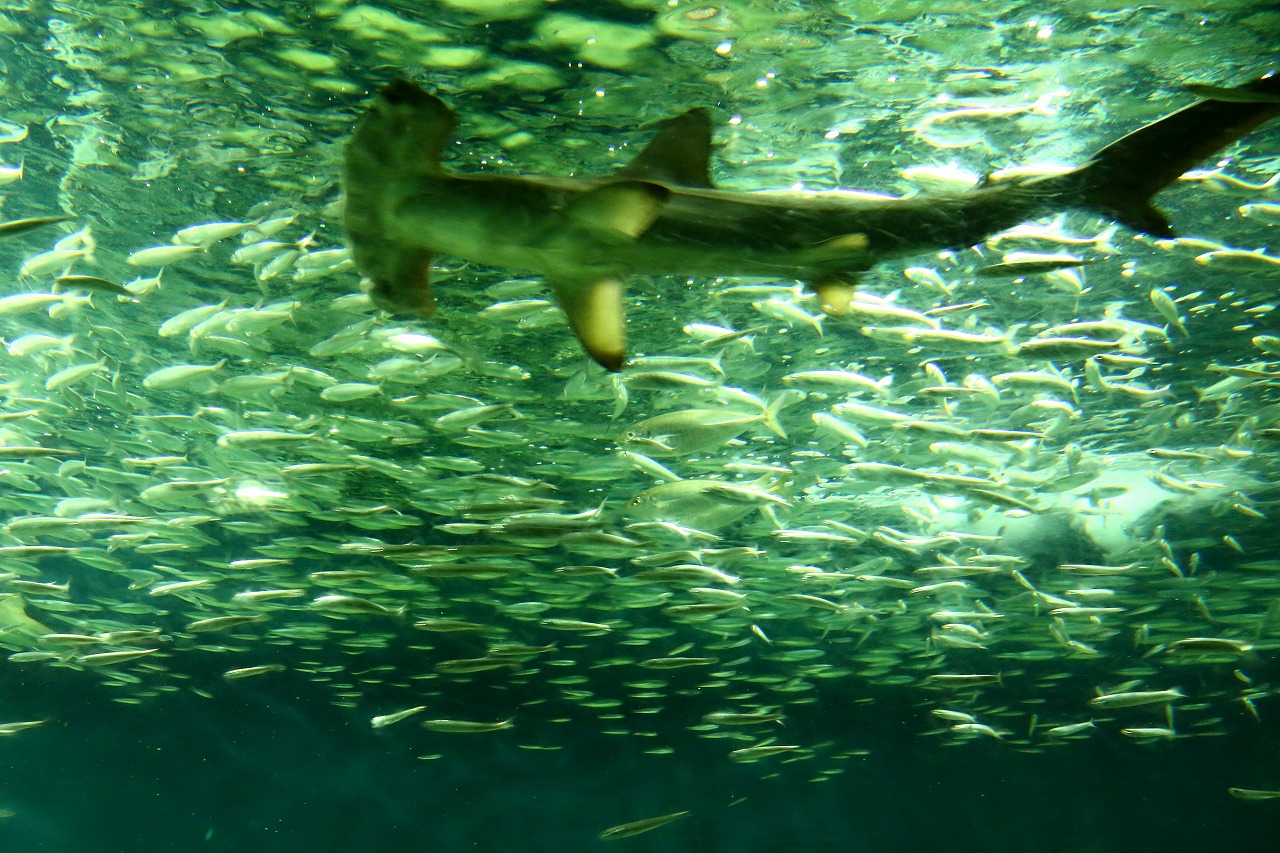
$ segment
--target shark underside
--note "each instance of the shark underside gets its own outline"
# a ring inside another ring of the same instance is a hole
[[[436,253],[544,276],[588,355],[610,370],[619,370],[625,359],[624,285],[631,274],[698,276],[759,276],[800,280],[818,293],[824,310],[837,315],[848,303],[856,276],[882,260],[928,251],[969,247],[1008,227],[1070,207],[1092,210],[1152,236],[1173,236],[1170,224],[1151,202],[1151,196],[1205,159],[1280,113],[1280,74],[1273,73],[1236,89],[1213,90],[1214,95],[1166,116],[1104,147],[1079,168],[1056,175],[988,184],[964,193],[877,200],[852,192],[733,191],[714,188],[709,176],[712,127],[708,110],[697,108],[659,123],[653,139],[630,164],[606,178],[582,179],[451,174],[442,169],[439,158],[458,121],[448,105],[411,83],[399,80],[386,87],[361,119],[347,147],[343,181],[344,222],[355,260],[377,305],[392,312],[428,317],[435,311],[429,268]]]

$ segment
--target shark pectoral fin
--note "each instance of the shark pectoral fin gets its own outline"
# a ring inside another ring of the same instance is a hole
[[[369,265],[371,286],[368,291],[371,301],[380,308],[394,314],[411,314],[424,318],[431,318],[437,309],[430,283],[430,272],[432,253],[425,251],[397,251],[384,246],[391,255]]]
[[[574,224],[591,234],[606,241],[639,238],[659,216],[670,192],[667,188],[651,183],[629,180],[609,183],[586,192],[566,207],[564,213]]]
[[[631,162],[616,173],[620,177],[691,187],[712,188],[709,173],[711,138],[710,113],[704,108],[695,108],[680,115],[664,120],[658,124],[658,131],[650,142]]]
[[[623,282],[620,278],[608,277],[592,281],[550,281],[552,287],[573,331],[587,354],[609,371],[620,371],[626,356],[625,324],[623,300]]]

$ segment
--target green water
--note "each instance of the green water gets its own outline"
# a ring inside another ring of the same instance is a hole
[[[443,163],[457,174],[601,176],[629,162],[659,120],[702,105],[711,109],[713,180],[725,189],[862,190],[896,195],[970,191],[991,172],[1031,164],[1079,164],[1111,141],[1195,101],[1186,84],[1237,87],[1273,69],[1280,8],[1248,2],[1133,7],[1090,3],[556,3],[443,0],[427,4],[2,4],[1,221],[61,215],[67,219],[0,238],[0,339],[0,849],[33,851],[320,850],[564,851],[607,847],[670,851],[1266,849],[1280,807],[1275,688],[1280,633],[1277,476],[1280,269],[1267,249],[1280,225],[1280,125],[1273,121],[1207,160],[1157,197],[1181,240],[1156,241],[1087,211],[1069,210],[965,248],[885,261],[857,279],[856,311],[833,317],[795,280],[634,276],[627,286],[629,365],[612,375],[585,358],[544,283],[526,273],[434,256],[434,318],[389,317],[371,305],[347,251],[341,215],[341,162],[351,129],[384,83],[402,76],[440,95],[461,119]],[[992,271],[1015,251],[1072,255],[1052,270]],[[1035,342],[1063,336],[1104,342],[1097,354],[1042,354]],[[649,832],[602,842],[605,829],[686,811]]]

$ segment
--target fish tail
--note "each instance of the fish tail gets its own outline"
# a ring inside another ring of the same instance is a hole
[[[1273,71],[1236,89],[1224,90],[1222,95],[1200,101],[1129,134],[1099,151],[1083,166],[1057,179],[1063,194],[1077,197],[1077,204],[1111,217],[1134,230],[1158,237],[1173,237],[1174,231],[1165,216],[1152,205],[1152,196],[1201,162],[1280,113],[1280,72]]]
[[[778,415],[781,410],[796,401],[790,394],[780,393],[768,402],[761,416],[761,421],[765,428],[784,440],[788,437],[784,428],[778,420]]]

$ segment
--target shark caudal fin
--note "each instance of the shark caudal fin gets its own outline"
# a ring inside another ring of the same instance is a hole
[[[451,139],[458,120],[450,108],[438,98],[401,79],[386,86],[358,124],[346,150],[343,174],[343,220],[356,264],[369,281],[369,296],[380,307],[391,312],[430,317],[436,309],[429,282],[431,252],[420,248],[407,248],[390,239],[390,218],[404,191],[413,186],[412,177],[440,174],[440,153]]]
[[[1173,237],[1173,230],[1165,216],[1152,205],[1152,196],[1190,169],[1280,113],[1280,73],[1274,71],[1248,84],[1232,89],[1192,87],[1193,92],[1213,95],[1125,136],[1096,153],[1083,167],[1049,182],[1059,182],[1064,194],[1076,196],[1077,204],[1110,217],[1135,230],[1157,237]]]

